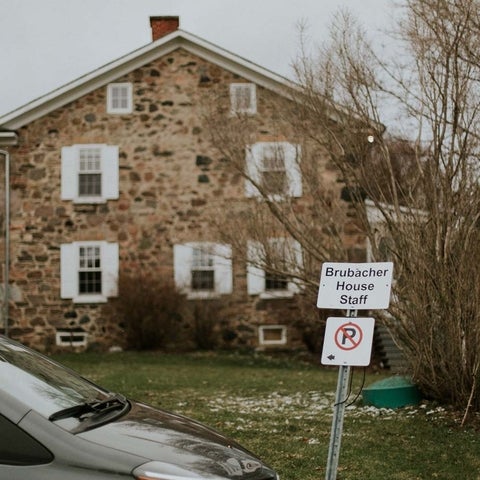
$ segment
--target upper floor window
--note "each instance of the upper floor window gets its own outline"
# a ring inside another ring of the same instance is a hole
[[[107,86],[107,113],[116,113],[120,114],[131,113],[133,109],[132,88],[132,83],[112,83]]]
[[[302,253],[300,244],[296,241],[286,238],[271,238],[264,246],[260,242],[252,241],[248,241],[247,262],[247,287],[249,295],[260,295],[261,298],[279,298],[290,297],[294,294],[299,291],[298,285],[292,279],[302,266]]]
[[[286,142],[259,142],[247,147],[246,154],[246,171],[247,179],[245,187],[247,197],[256,197],[265,196],[277,200],[287,197],[300,197],[302,194],[302,180],[299,162],[300,160],[300,146]]]
[[[262,155],[261,154],[259,165],[261,185],[263,190],[270,195],[283,195],[287,194],[288,182],[285,161],[285,156],[282,148],[277,144],[264,144]]]
[[[102,192],[101,185],[101,156],[102,152],[100,147],[86,147],[84,148],[79,148],[79,186],[78,193],[79,197],[101,196]]]
[[[109,296],[117,296],[118,262],[118,244],[101,241],[89,241],[87,242],[76,242],[61,245],[61,298],[71,298],[77,303],[92,303],[105,302]]]
[[[174,246],[174,272],[175,284],[186,293],[189,298],[207,298],[217,296],[223,294],[228,294],[232,292],[232,280],[231,247],[228,245],[218,244],[210,242],[192,242]]]
[[[231,83],[230,88],[231,114],[241,113],[252,114],[250,115],[256,114],[257,110],[256,93],[256,85],[251,83]]]
[[[75,145],[62,148],[61,191],[61,199],[66,200],[71,200],[77,203],[102,203],[110,199],[117,199],[119,194],[119,172],[118,147],[99,144],[85,145]]]

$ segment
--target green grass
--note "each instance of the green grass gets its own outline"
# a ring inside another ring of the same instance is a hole
[[[115,354],[97,354],[63,355],[56,358],[99,384],[138,400],[193,417],[212,426],[243,444],[277,470],[283,480],[316,480],[324,478],[330,435],[333,403],[337,380],[337,369],[328,369],[295,359],[235,354],[189,354],[183,355],[126,352]],[[420,406],[394,410],[377,409],[364,406],[358,401],[346,410],[338,472],[338,480],[377,480],[384,479],[403,480],[432,479],[455,480],[480,480],[480,433],[472,427],[460,428],[455,413],[426,402]],[[360,370],[354,370],[352,397],[361,387],[362,375]],[[366,386],[379,379],[379,375],[367,374]]]

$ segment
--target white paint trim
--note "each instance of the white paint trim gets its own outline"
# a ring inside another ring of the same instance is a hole
[[[86,347],[88,343],[88,334],[89,333],[85,332],[56,331],[56,345],[63,347]],[[81,340],[72,340],[72,337],[81,337]],[[68,339],[64,338],[68,336]]]
[[[112,82],[107,85],[106,100],[106,108],[107,114],[116,115],[123,115],[132,113],[133,109],[133,87],[131,82]],[[127,102],[127,107],[113,107],[114,93],[114,89],[121,88],[125,89],[127,94],[126,98]]]
[[[284,325],[262,325],[258,327],[259,344],[264,346],[273,345],[287,345],[287,327]],[[280,340],[265,340],[265,330],[281,330],[281,336]]]

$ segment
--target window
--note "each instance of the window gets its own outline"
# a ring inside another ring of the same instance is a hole
[[[85,147],[87,148],[79,148],[79,189],[78,193],[79,197],[101,196],[101,148],[95,147],[91,148]]]
[[[193,248],[192,253],[192,268],[191,273],[192,277],[191,288],[192,291],[214,291],[215,287],[214,277],[215,272],[214,267],[214,255],[210,252],[203,250],[200,248]]]
[[[42,445],[16,425],[0,414],[0,432],[2,432],[0,439],[0,464],[21,466],[47,464],[53,460],[53,455]]]
[[[300,152],[300,146],[286,142],[259,142],[247,147],[246,152],[246,174],[248,179],[245,185],[245,192],[247,197],[255,197],[266,196],[276,200],[279,200],[286,197],[300,197],[302,194],[302,180],[299,166]]]
[[[14,344],[0,340],[0,376],[3,390],[12,396],[2,406],[2,410],[7,412],[11,421],[21,426],[23,421],[21,412],[25,409],[9,408],[15,398],[23,400],[24,407],[35,410],[38,414],[48,419],[50,415],[59,410],[95,400],[103,400],[110,394],[103,389],[94,385],[77,374],[67,369],[48,358],[18,344]],[[15,432],[9,431],[12,435],[8,435],[4,425],[0,423],[0,453],[11,448],[18,453],[22,451],[21,445],[27,447],[25,438],[19,435],[18,441],[9,446],[5,444],[10,440],[12,444]],[[3,475],[6,470],[1,470],[0,477],[4,480],[40,478],[64,478],[56,475],[46,476],[39,474],[32,475],[28,472],[15,471],[21,476]],[[79,426],[82,420],[78,419],[61,424],[62,428],[69,430]]]
[[[276,273],[274,273],[267,271],[265,273],[265,290],[267,291],[288,290],[288,281],[287,276]]]
[[[112,83],[107,86],[107,113],[116,114],[120,114],[131,113],[133,109],[132,88],[132,83]]]
[[[269,195],[285,195],[287,192],[287,177],[285,165],[285,159],[283,153],[280,148],[277,148],[276,144],[266,144],[263,149],[263,153],[261,158],[260,171],[260,176],[262,189]]]
[[[79,246],[79,278],[78,282],[79,288],[79,294],[102,294],[102,276],[100,252],[100,245],[94,245],[92,246]]]
[[[232,83],[230,86],[231,114],[243,113],[250,114],[256,114],[257,110],[256,99],[256,85],[251,83]]]
[[[56,345],[66,347],[83,347],[87,346],[88,333],[84,331],[80,328],[75,328],[71,329],[58,329],[56,333]]]
[[[232,291],[232,286],[231,247],[228,245],[218,244],[210,242],[192,242],[174,246],[174,276],[176,286],[181,289],[187,294],[188,298],[209,298],[224,294],[230,294]]]
[[[119,195],[119,162],[118,147],[99,144],[75,145],[62,148],[61,189],[61,199],[66,200],[71,200],[75,203],[103,203],[110,199],[117,199]]]
[[[259,335],[259,344],[264,346],[273,345],[285,345],[287,342],[287,327],[283,325],[264,325],[259,327],[258,331]]]
[[[302,257],[301,248],[298,242],[285,238],[275,238],[268,241],[267,245],[263,245],[259,242],[251,241],[248,242],[247,284],[248,294],[253,295],[258,295],[262,298],[269,299],[290,297],[299,291],[299,287],[290,277],[298,272],[302,264]]]
[[[109,243],[102,241],[96,242],[77,242],[61,245],[61,298],[70,298],[77,303],[91,303],[106,302],[108,297],[117,296],[118,264],[118,245],[114,243]]]

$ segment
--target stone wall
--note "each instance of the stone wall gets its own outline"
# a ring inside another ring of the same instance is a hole
[[[106,114],[106,85],[30,124],[19,131],[19,146],[11,148],[11,268],[12,298],[10,310],[10,333],[14,336],[40,349],[53,347],[56,329],[80,327],[89,333],[90,342],[108,347],[122,344],[123,328],[103,314],[102,305],[81,305],[60,298],[60,244],[84,240],[104,240],[118,243],[120,250],[120,270],[128,272],[140,269],[173,278],[173,244],[189,241],[216,239],[210,225],[211,218],[217,208],[228,209],[233,199],[244,197],[244,184],[240,175],[225,169],[219,153],[211,147],[201,114],[201,96],[211,88],[239,81],[237,77],[182,50],[178,50],[117,80],[133,84],[134,112],[127,115]],[[104,204],[80,205],[61,199],[61,147],[81,143],[102,143],[120,146],[120,197]],[[224,332],[235,332],[225,341],[231,346],[256,346],[258,324],[293,323],[296,314],[290,301],[258,301],[247,296],[245,265],[234,263],[234,294],[226,300],[227,319],[221,326]],[[262,89],[258,89],[258,116],[268,116],[267,106],[262,103]],[[290,346],[301,346],[301,334],[293,329],[289,334]]]

